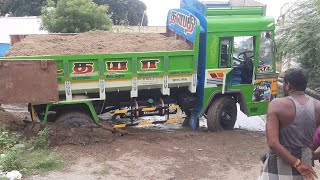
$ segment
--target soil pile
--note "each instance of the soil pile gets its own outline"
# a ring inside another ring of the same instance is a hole
[[[18,121],[18,118],[11,113],[7,112],[5,112],[0,106],[0,126],[10,126],[14,123]]]
[[[8,130],[13,132],[17,132],[27,139],[33,138],[37,135],[39,131],[45,128],[49,128],[51,131],[50,141],[52,146],[56,146],[69,144],[74,145],[86,145],[98,143],[102,142],[105,143],[109,143],[113,142],[117,138],[127,133],[125,131],[117,130],[113,129],[112,127],[105,123],[101,124],[100,126],[96,125],[89,127],[71,126],[65,125],[61,125],[53,124],[49,123],[45,125],[42,125],[39,123],[28,121],[10,112],[0,111],[0,127],[4,126]]]
[[[22,41],[16,44],[7,52],[6,56],[25,56],[48,55],[61,55],[84,54],[106,54],[113,53],[136,52],[166,51],[187,50],[193,49],[188,43],[183,40],[178,40],[171,37],[167,37],[161,34],[151,33],[115,33],[99,31],[95,31],[93,32],[88,32],[79,34],[67,35],[32,35],[28,36]]]
[[[121,133],[112,132],[111,130],[107,130],[100,127],[79,127],[60,125],[51,124],[43,125],[36,123],[31,122],[26,124],[24,129],[23,129],[22,133],[25,137],[30,138],[36,136],[39,131],[45,128],[49,128],[51,131],[50,141],[52,146],[69,145],[67,144],[76,145],[86,145],[98,143],[109,143],[113,142],[116,138],[121,136]]]

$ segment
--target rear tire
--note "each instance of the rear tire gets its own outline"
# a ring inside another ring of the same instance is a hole
[[[93,125],[95,124],[92,117],[88,114],[83,112],[66,112],[62,114],[55,120],[55,124],[62,125],[79,126]]]
[[[215,100],[210,106],[207,113],[207,118],[208,130],[214,132],[222,130],[229,130],[233,129],[236,121],[237,115],[237,111],[236,102],[233,98],[229,96],[224,96],[226,97],[221,97]]]

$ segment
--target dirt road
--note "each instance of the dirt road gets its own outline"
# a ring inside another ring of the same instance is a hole
[[[209,132],[192,131],[187,128],[181,128],[180,125],[168,125],[162,126],[158,126],[146,128],[136,128],[132,127],[128,129],[129,135],[122,136],[98,129],[91,130],[87,129],[72,128],[65,133],[56,131],[53,135],[53,150],[58,152],[66,161],[66,166],[62,169],[44,174],[35,175],[26,179],[33,180],[49,180],[53,179],[72,180],[94,180],[99,179],[103,180],[114,179],[120,180],[129,179],[207,179],[246,180],[257,179],[261,168],[260,157],[267,149],[265,136],[263,132],[252,132],[241,130],[226,131],[217,133]],[[19,121],[28,117],[25,106],[5,106],[5,110],[15,113],[3,112],[0,115],[1,122],[17,126],[14,122]],[[98,138],[95,132],[101,133]],[[22,130],[28,130],[28,126]],[[56,142],[64,142],[63,145]],[[104,142],[103,138],[108,138]]]
[[[150,130],[133,128],[129,130],[130,134],[116,139],[111,144],[101,143],[85,146],[64,145],[55,148],[56,151],[72,159],[67,167],[61,170],[35,176],[30,178],[36,180],[59,179],[76,179],[80,180],[111,179],[218,179],[257,179],[261,166],[259,159],[260,155],[264,153],[266,149],[265,137],[263,133],[251,132],[239,130],[229,131],[218,133],[196,132],[186,129],[177,130],[172,132],[157,130]]]

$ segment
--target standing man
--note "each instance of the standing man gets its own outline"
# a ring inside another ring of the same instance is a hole
[[[305,91],[307,86],[308,78],[305,72],[301,69],[294,68],[286,71],[284,79],[283,90],[284,94],[286,97],[273,100],[269,105],[267,116],[267,129],[266,127],[267,140],[270,150],[265,161],[260,179],[265,180],[312,180],[318,178],[315,172],[312,168],[312,150],[310,149],[316,130],[320,123],[320,102],[305,95]]]

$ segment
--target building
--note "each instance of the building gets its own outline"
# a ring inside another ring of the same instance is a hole
[[[14,35],[19,34],[19,35],[30,34],[46,34],[49,32],[42,30],[41,29],[41,19],[38,17],[33,16],[31,17],[0,17],[0,57],[4,56],[6,51],[10,48],[11,41],[10,39],[10,35]]]

